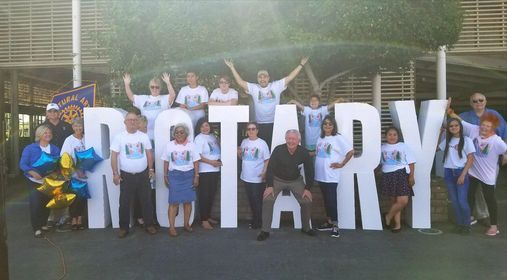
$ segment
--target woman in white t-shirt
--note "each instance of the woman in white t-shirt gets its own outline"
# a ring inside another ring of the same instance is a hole
[[[206,229],[213,229],[212,224],[217,224],[218,222],[210,217],[214,199],[217,189],[219,179],[221,162],[221,152],[218,140],[213,134],[207,118],[201,118],[197,123],[196,128],[201,132],[194,138],[194,143],[199,154],[200,154],[199,167],[199,173],[200,177],[198,191],[199,210],[202,227]]]
[[[448,191],[449,196],[455,213],[456,229],[456,233],[470,234],[470,222],[471,210],[468,202],[469,180],[468,171],[472,165],[475,149],[471,139],[463,134],[463,128],[460,119],[450,118],[447,122],[445,139],[439,143],[438,149],[444,151],[444,176]]]
[[[198,74],[194,71],[187,71],[186,76],[186,80],[188,85],[181,88],[177,96],[176,101],[181,109],[186,109],[188,113],[191,118],[193,127],[195,128],[197,121],[201,118],[205,116],[205,109],[209,98],[207,89],[199,84],[199,78]]]
[[[401,135],[398,128],[392,126],[386,129],[385,134],[387,143],[383,144],[381,148],[382,182],[382,194],[391,198],[392,204],[388,213],[383,217],[386,227],[391,229],[392,233],[398,233],[401,229],[401,211],[405,208],[409,201],[409,197],[414,195],[412,188],[415,183],[414,175],[415,169],[415,158],[406,144],[400,141]],[[394,218],[394,225],[391,223]]]
[[[481,187],[488,209],[490,216],[490,227],[485,234],[489,236],[494,236],[500,233],[497,224],[497,203],[495,193],[495,187],[499,169],[499,156],[506,152],[507,148],[506,143],[494,132],[500,122],[497,116],[491,113],[484,113],[480,119],[480,126],[475,125],[462,121],[463,129],[465,135],[471,138],[475,147],[474,160],[472,166],[469,171],[470,179],[470,187],[468,199],[471,209],[473,209],[475,204],[475,193],[478,188]],[[450,113],[451,117],[460,118],[455,113]]]
[[[230,88],[231,81],[230,77],[226,75],[219,76],[219,87],[214,90],[211,94],[209,100],[208,105],[238,105],[238,92],[234,89]]]
[[[184,230],[188,232],[193,232],[192,228],[189,222],[192,209],[192,203],[196,198],[195,189],[199,183],[199,162],[200,156],[193,142],[188,140],[189,130],[185,124],[178,124],[174,126],[173,134],[174,140],[169,142],[166,147],[161,158],[164,162],[164,181],[169,190],[169,194],[168,201],[169,205],[168,209],[169,223],[169,234],[172,238],[178,236],[175,226],[175,220],[179,205],[183,203],[184,215]]]
[[[320,136],[317,140],[315,147],[315,179],[319,184],[324,200],[324,204],[327,218],[326,222],[317,228],[320,231],[332,231],[330,237],[340,237],[337,218],[337,189],[340,178],[341,168],[345,166],[353,156],[354,152],[352,145],[347,139],[337,132],[337,124],[335,118],[327,115],[322,121],[320,127],[321,132]]]
[[[135,95],[130,87],[131,81],[130,73],[123,76],[125,90],[128,98],[136,108],[140,110],[142,115],[146,116],[148,121],[147,129],[147,133],[152,142],[154,138],[154,123],[159,113],[170,108],[176,96],[176,94],[170,80],[170,75],[167,73],[163,73],[162,78],[167,87],[168,95],[160,95],[161,89],[161,80],[157,77],[152,78],[149,83],[150,95]]]
[[[84,133],[84,124],[83,119],[78,117],[73,120],[72,124],[72,128],[74,133],[66,138],[63,144],[60,155],[67,153],[71,156],[75,164],[77,162],[75,153],[80,152],[85,150]],[[69,210],[70,215],[72,219],[72,230],[83,230],[84,226],[82,222],[82,218],[87,200],[76,195],[74,202],[70,205]],[[72,177],[76,177],[80,180],[84,180],[87,178],[84,171],[79,169],[76,169]]]
[[[262,225],[262,206],[263,194],[265,187],[265,175],[270,156],[270,152],[267,143],[262,139],[258,137],[258,126],[256,122],[249,122],[246,127],[248,138],[244,139],[238,149],[238,156],[242,161],[242,169],[240,177],[244,182],[249,203],[251,210],[252,216],[250,228],[255,229],[259,229]]]

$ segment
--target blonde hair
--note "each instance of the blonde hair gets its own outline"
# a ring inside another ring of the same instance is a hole
[[[38,127],[35,132],[35,142],[40,141],[41,138],[46,131],[49,130],[52,132],[51,128],[49,126],[45,125],[42,125]]]

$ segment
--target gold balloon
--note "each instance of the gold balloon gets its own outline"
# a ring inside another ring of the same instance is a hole
[[[50,200],[46,206],[48,208],[64,208],[69,206],[74,200],[76,196],[75,194],[74,194],[61,193],[57,195],[52,199]]]
[[[38,186],[37,190],[51,197],[58,193],[61,193],[63,185],[64,185],[65,181],[61,180],[57,180],[46,177],[45,176],[43,184],[39,187]]]
[[[60,161],[60,165],[62,169],[73,169],[74,164],[73,161],[72,157],[67,153],[65,153],[61,156]]]

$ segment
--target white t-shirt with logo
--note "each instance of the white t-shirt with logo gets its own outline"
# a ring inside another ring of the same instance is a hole
[[[220,102],[227,102],[233,99],[238,100],[238,93],[235,89],[229,88],[229,91],[226,93],[222,93],[222,92],[220,88],[214,89],[210,96],[209,100]]]
[[[347,153],[353,150],[351,143],[346,138],[339,134],[332,136],[326,136],[323,138],[319,137],[316,144],[315,169],[315,180],[320,182],[333,183],[338,183],[340,179],[341,168],[334,169],[329,166],[333,163],[341,163],[344,159]]]
[[[269,149],[265,141],[260,138],[253,140],[247,138],[242,141],[240,148],[242,159],[242,169],[240,177],[243,181],[251,183],[261,183],[262,179],[261,175],[264,168],[264,161],[270,159],[270,154]]]
[[[464,143],[462,153],[462,158],[459,157],[458,148],[459,138],[453,137],[449,142],[449,147],[447,155],[444,162],[444,168],[456,169],[463,168],[467,161],[467,155],[475,152],[475,148],[472,141],[468,136],[464,136]],[[445,151],[446,140],[444,139],[439,145],[439,149],[442,151]]]
[[[114,137],[114,138],[109,150],[119,153],[119,162],[120,170],[130,173],[138,173],[147,169],[148,165],[146,151],[152,149],[151,142],[147,134],[137,131],[134,133],[129,133],[124,131]]]
[[[74,162],[75,164],[76,162],[76,157],[75,152],[81,152],[86,150],[84,139],[84,135],[81,140],[77,138],[73,135],[69,135],[65,140],[62,146],[61,152],[60,155],[61,157],[64,153],[68,153],[72,158]]]
[[[258,84],[251,83],[247,83],[248,89],[248,94],[252,96],[252,101],[253,99],[256,118],[256,122],[261,124],[274,122],[274,116],[276,107],[280,102],[280,96],[282,92],[286,89],[285,78],[280,80],[274,81],[268,84],[267,87],[263,88]]]
[[[498,160],[500,155],[506,152],[507,148],[506,144],[499,136],[495,134],[487,138],[482,138],[479,134],[480,126],[475,125],[462,121],[464,130],[463,133],[471,138],[475,148],[474,161],[469,171],[469,175],[470,175],[489,185],[495,185],[498,172]]]
[[[160,112],[164,110],[169,109],[171,104],[169,104],[169,95],[161,95],[157,96],[147,95],[134,95],[134,100],[133,105],[139,109],[142,115],[146,116],[147,120],[147,133],[150,139],[154,139],[154,125],[156,118]]]
[[[169,162],[169,171],[175,170],[184,171],[188,171],[194,169],[194,162],[199,160],[200,156],[193,142],[188,141],[184,144],[177,144],[175,140],[168,142],[165,148],[161,157],[162,160]]]
[[[201,133],[195,137],[194,141],[197,151],[200,155],[201,158],[205,158],[211,160],[219,160],[220,158],[221,152],[219,144],[217,139],[213,134],[206,135]],[[220,171],[220,167],[215,167],[209,164],[199,161],[199,172],[201,173],[212,172],[216,172]]]
[[[186,105],[189,109],[197,106],[203,103],[208,103],[208,92],[206,88],[202,86],[198,86],[194,88],[190,88],[189,86],[183,86],[180,90],[176,99],[177,103]],[[193,110],[189,111],[190,116],[192,120],[194,128],[199,119],[205,116],[205,112],[203,108],[198,110]]]
[[[312,151],[315,150],[316,145],[317,141],[320,136],[321,132],[321,125],[324,118],[326,116],[329,114],[327,106],[322,106],[316,109],[313,109],[309,106],[305,106],[301,114],[305,116],[305,145],[307,149]]]
[[[382,172],[387,173],[393,172],[398,170],[402,168],[405,168],[408,175],[410,173],[410,169],[409,164],[416,162],[415,157],[411,151],[406,144],[402,142],[395,143],[397,144],[392,144],[386,143],[381,145],[381,154]]]

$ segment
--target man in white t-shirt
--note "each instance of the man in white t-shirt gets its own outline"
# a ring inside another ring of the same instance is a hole
[[[187,109],[192,121],[194,129],[197,121],[206,115],[204,110],[207,104],[208,100],[208,92],[206,88],[198,84],[198,79],[199,77],[197,73],[193,71],[187,71],[186,76],[186,80],[188,85],[181,88],[176,99],[176,103],[178,103],[180,108]]]
[[[161,86],[161,82],[159,78],[154,78],[149,81],[150,95],[135,95],[130,87],[131,79],[130,74],[125,74],[123,77],[126,93],[128,98],[133,104],[136,107],[140,110],[142,115],[146,116],[148,123],[147,127],[148,131],[148,136],[152,141],[154,138],[154,126],[155,120],[159,113],[171,107],[176,95],[175,91],[170,81],[170,75],[167,73],[163,73],[162,78],[166,85],[168,90],[168,95],[160,95]]]
[[[268,71],[264,70],[258,71],[257,76],[258,83],[250,83],[243,80],[237,71],[232,61],[224,59],[225,64],[229,67],[238,85],[242,87],[246,94],[251,95],[254,105],[256,121],[259,125],[259,137],[266,141],[269,147],[271,147],[273,125],[276,105],[280,104],[280,94],[286,89],[288,84],[297,76],[308,60],[308,57],[305,57],[300,60],[300,64],[295,69],[282,79],[270,82],[270,77]]]
[[[153,221],[151,197],[151,187],[149,183],[149,179],[154,177],[153,158],[151,142],[146,133],[138,131],[138,116],[133,112],[129,112],[126,116],[124,122],[127,130],[115,136],[110,147],[111,153],[111,164],[114,184],[120,186],[119,217],[120,230],[118,236],[120,238],[124,238],[129,233],[130,223],[130,206],[135,196],[138,196],[141,204],[146,230],[149,234],[156,234],[157,231],[153,225]]]

